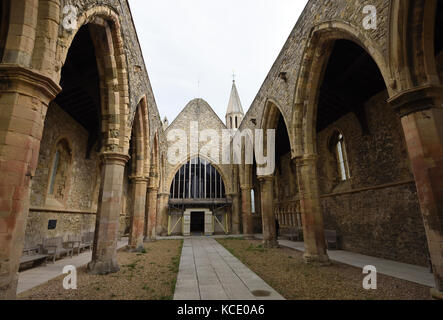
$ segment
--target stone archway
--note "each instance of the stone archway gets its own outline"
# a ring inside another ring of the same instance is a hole
[[[441,248],[443,236],[443,186],[443,143],[441,129],[443,118],[441,107],[443,100],[443,90],[437,68],[436,57],[436,50],[440,44],[436,36],[442,27],[438,23],[441,19],[441,6],[440,1],[433,0],[405,1],[393,1],[391,12],[390,57],[392,64],[393,76],[396,76],[397,90],[388,100],[401,119],[402,124],[416,185],[435,277],[436,287],[433,291],[433,296],[441,298],[443,294],[443,258]]]
[[[374,44],[356,29],[350,25],[346,25],[340,22],[332,22],[314,27],[311,33],[312,35],[304,52],[301,68],[296,86],[295,103],[293,114],[292,131],[294,135],[294,143],[293,156],[295,157],[300,197],[300,205],[302,216],[306,252],[304,256],[306,261],[323,262],[329,262],[326,252],[322,210],[320,206],[317,164],[318,159],[316,138],[317,122],[317,116],[321,84],[325,75],[327,65],[335,44],[340,39],[354,43],[363,49],[375,62],[386,84],[389,77],[389,70],[382,55]]]
[[[149,179],[149,144],[148,142],[149,130],[148,112],[146,100],[144,97],[138,104],[134,120],[130,145],[131,159],[129,163],[130,173],[129,179],[131,180],[132,188],[132,206],[131,223],[129,241],[129,247],[133,250],[143,250],[144,232],[147,188]]]
[[[389,84],[389,72],[382,54],[376,49],[377,47],[373,42],[366,38],[356,29],[349,25],[338,22],[334,22],[315,26],[311,32],[312,36],[305,49],[302,60],[301,67],[295,90],[295,98],[294,109],[292,117],[292,127],[294,146],[293,156],[297,157],[308,156],[316,153],[315,146],[315,126],[316,108],[319,90],[324,73],[326,67],[335,42],[340,39],[352,41],[362,48],[374,61],[381,73],[386,84]],[[393,92],[391,87],[387,86],[389,94]]]
[[[128,106],[128,93],[122,40],[117,16],[100,7],[91,9],[79,18],[79,28],[72,33],[63,29],[63,40],[67,47],[59,46],[56,55],[60,57],[61,66],[60,72],[57,76],[63,89],[54,102],[67,105],[67,112],[74,116],[89,132],[88,150],[98,142],[101,161],[102,178],[99,193],[99,198],[92,260],[88,267],[92,273],[105,274],[119,270],[116,258],[116,251],[119,221],[121,209],[121,198],[125,165],[129,158],[126,142],[131,131],[127,126],[126,117]],[[95,63],[96,77],[85,77],[76,71],[81,64],[77,67],[69,64],[76,59],[81,59],[81,55],[76,55],[75,51],[82,47],[79,38],[83,39],[89,38],[93,51]],[[84,92],[89,92],[93,102],[89,111],[91,116],[83,115],[77,110],[68,97],[76,87],[76,83],[86,82],[96,78],[97,83],[86,87]],[[35,63],[44,65],[45,48],[36,47],[33,57]]]
[[[122,44],[118,21],[115,16],[110,15],[106,12],[102,12],[99,8],[93,8],[80,21],[80,30],[87,27],[94,46],[98,72],[100,99],[100,111],[101,143],[102,179],[100,189],[92,262],[87,266],[92,273],[105,274],[118,271],[119,269],[116,259],[116,250],[119,221],[121,209],[121,197],[125,164],[129,158],[125,138],[130,132],[126,126],[125,115],[128,109],[128,104],[125,98],[128,94],[126,89],[127,77],[121,68],[124,68],[122,50]],[[67,43],[72,44],[77,33],[69,36]],[[69,51],[60,54],[65,62]]]
[[[276,226],[277,222],[280,226],[281,219],[279,222],[280,215],[276,214],[276,207],[273,203],[277,203],[280,198],[278,190],[280,185],[279,179],[283,178],[280,168],[284,157],[288,157],[290,163],[292,151],[290,136],[286,120],[278,104],[274,101],[270,99],[266,101],[261,127],[264,131],[264,144],[263,148],[268,159],[274,156],[274,169],[272,173],[265,175],[261,174],[260,163],[257,163],[257,172],[251,173],[256,175],[259,182],[260,198],[260,207],[262,218],[263,239],[265,247],[273,247],[278,246],[278,238]],[[268,130],[275,130],[275,145],[268,145]]]

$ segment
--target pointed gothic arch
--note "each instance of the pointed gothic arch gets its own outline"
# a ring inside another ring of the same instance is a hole
[[[330,56],[337,40],[345,40],[355,44],[368,54],[377,66],[389,93],[393,92],[389,85],[390,73],[382,54],[376,49],[377,47],[373,42],[363,35],[355,27],[339,22],[320,24],[312,29],[310,38],[304,52],[297,82],[295,94],[295,101],[292,118],[292,132],[294,144],[294,156],[298,157],[316,155],[315,138],[317,110],[319,92]]]
[[[128,78],[126,68],[126,56],[123,46],[124,41],[121,32],[120,23],[118,15],[107,7],[98,6],[89,9],[78,17],[78,29],[71,33],[63,29],[66,47],[57,46],[57,54],[60,58],[61,66],[65,65],[71,46],[79,31],[88,27],[95,51],[96,62],[99,75],[101,123],[101,130],[103,133],[103,147],[102,151],[109,152],[115,152],[127,154],[129,146],[125,145],[125,140],[129,141],[131,132],[131,128],[127,125],[124,115],[128,113],[129,108],[128,95]],[[63,75],[60,71],[59,78]]]
[[[6,42],[10,23],[9,19],[10,5],[10,1],[8,0],[4,0],[0,1],[0,62],[2,61],[4,52],[6,46]]]
[[[434,0],[420,0],[416,1],[404,0],[393,0],[391,4],[390,23],[390,27],[389,52],[391,64],[391,72],[394,86],[396,90],[401,91],[424,85],[436,85],[440,82],[436,68],[436,60],[435,56],[436,42],[436,34],[437,6],[440,1]]]
[[[132,174],[130,175],[141,177],[148,177],[149,173],[149,165],[151,160],[149,153],[150,148],[149,141],[149,129],[148,108],[146,100],[146,97],[143,97],[137,105],[131,132],[130,149],[132,152],[131,156],[132,166]]]
[[[181,165],[179,169],[174,172],[176,172],[170,186],[170,199],[222,199],[226,198],[226,185],[220,170],[213,164],[204,157],[197,156],[195,157],[191,157],[186,163]]]

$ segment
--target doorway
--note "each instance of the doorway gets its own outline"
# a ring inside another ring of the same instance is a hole
[[[204,225],[205,227],[205,212],[191,212],[191,233],[193,233],[200,234],[200,235],[204,234],[205,230]]]

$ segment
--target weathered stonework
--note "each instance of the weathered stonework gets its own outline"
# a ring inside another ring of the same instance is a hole
[[[104,273],[118,270],[115,258],[115,246],[120,227],[120,220],[125,221],[132,212],[131,194],[124,174],[136,111],[142,100],[144,132],[138,132],[138,139],[146,140],[146,152],[142,155],[147,164],[145,176],[160,171],[158,162],[164,149],[164,138],[162,126],[146,70],[127,1],[63,1],[57,0],[37,1],[2,1],[1,5],[8,4],[8,11],[14,21],[7,18],[0,21],[0,103],[2,110],[0,121],[0,172],[4,173],[0,183],[0,298],[14,298],[19,261],[25,241],[25,230],[28,223],[28,239],[59,235],[66,237],[71,233],[94,230],[95,212],[99,212],[96,222],[97,228],[92,267],[93,272]],[[103,99],[95,102],[102,106],[100,124],[102,139],[98,145],[100,149],[85,157],[88,133],[59,109],[51,103],[61,91],[62,71],[77,32],[81,27],[88,25],[95,54],[94,61],[98,63],[99,92],[92,95]],[[50,174],[54,165],[54,149],[59,138],[65,139],[63,153],[60,157],[63,163],[56,175],[54,198],[48,197]],[[47,220],[58,217],[58,229],[47,233]],[[62,25],[69,19],[78,21],[78,29],[69,31]],[[77,16],[72,17],[62,11],[67,4],[76,6]],[[33,186],[31,200],[30,195],[31,181]],[[70,153],[73,158],[67,164]],[[110,205],[104,204],[107,200],[111,201]],[[27,221],[30,206],[31,212]]]
[[[416,189],[408,158],[400,121],[386,102],[386,94],[382,93],[367,103],[366,110],[370,133],[366,135],[362,134],[361,127],[354,114],[348,114],[318,134],[319,174],[322,207],[325,218],[325,228],[338,231],[341,236],[343,249],[394,260],[427,266],[427,247],[425,233],[422,223]],[[350,181],[340,182],[337,173],[337,161],[329,149],[328,142],[335,130],[339,130],[345,138],[346,147],[351,177]]]
[[[54,148],[60,139],[66,139],[70,145],[71,149],[72,163],[67,200],[66,203],[60,203],[60,207],[68,209],[96,211],[95,210],[98,199],[93,198],[94,194],[94,190],[99,182],[99,161],[97,153],[91,153],[90,158],[86,158],[88,135],[86,130],[56,104],[52,103],[48,109],[40,150],[39,160],[35,176],[32,181],[31,198],[31,207],[35,207],[42,208],[47,206],[46,200],[48,196],[48,191],[50,180],[50,175],[54,160]],[[63,126],[59,125],[63,122]]]
[[[231,165],[222,164],[223,145],[222,140],[222,130],[227,130],[226,126],[219,118],[207,102],[201,99],[195,99],[188,103],[178,116],[170,125],[165,132],[166,137],[175,130],[183,130],[186,134],[187,140],[186,144],[187,148],[187,152],[178,164],[174,164],[169,161],[165,161],[165,169],[164,173],[166,177],[161,192],[169,195],[172,182],[175,175],[182,165],[194,157],[199,156],[211,162],[221,175],[225,185],[227,195],[232,193],[232,169]],[[214,145],[217,152],[218,159],[211,159],[212,154],[203,154],[199,152],[209,143],[213,143],[213,141],[204,141],[200,135],[203,131],[208,129],[215,130],[220,140],[218,145]],[[167,222],[169,217],[164,215],[168,213],[166,198],[162,202],[162,207],[158,207],[158,212],[163,215],[158,219]],[[172,209],[172,213],[177,213],[177,215],[171,215],[170,225],[174,226],[180,218],[179,213]],[[214,228],[214,233],[221,233],[224,231],[216,221]],[[225,225],[225,216],[226,208],[222,212],[218,212],[222,224]],[[168,141],[167,147],[172,149],[177,137],[171,136],[172,141]],[[199,141],[196,152],[191,151],[191,142]],[[182,226],[180,223],[172,234],[182,234]],[[191,133],[191,123],[198,124],[198,131]]]
[[[168,135],[172,130],[179,129],[185,131],[187,138],[187,149],[190,153],[191,145],[191,141],[195,141],[199,140],[199,137],[191,135],[191,131],[190,126],[192,121],[198,123],[198,132],[200,133],[205,130],[210,129],[216,131],[220,138],[219,144],[215,146],[218,151],[218,155],[220,159],[216,165],[225,181],[229,181],[228,177],[230,177],[230,165],[221,164],[222,161],[221,156],[223,151],[223,147],[221,139],[222,135],[222,130],[227,130],[226,126],[218,117],[206,101],[199,99],[195,99],[188,104],[170,125],[165,132],[165,136],[168,137]],[[174,176],[181,165],[191,158],[198,155],[188,153],[181,163],[173,165],[168,160],[166,163],[166,183],[163,189],[164,192],[170,192],[170,186]],[[198,145],[198,152],[209,142],[205,141],[200,141]],[[175,141],[168,141],[168,149],[172,146]],[[231,191],[228,183],[226,186],[228,194]],[[206,158],[210,158],[210,155],[200,155]]]
[[[251,165],[217,167],[224,179],[228,198],[234,201],[231,211],[234,232],[252,233],[262,229],[267,246],[276,246],[274,217],[286,228],[303,228],[307,262],[328,263],[324,233],[325,227],[340,231],[345,249],[416,264],[426,265],[426,241],[432,263],[436,286],[432,295],[440,299],[443,291],[442,219],[443,205],[443,147],[441,125],[443,121],[442,54],[432,49],[442,47],[440,39],[430,36],[438,26],[441,3],[434,0],[413,1],[407,0],[337,1],[311,0],[307,5],[241,124],[239,129],[276,129],[275,121],[281,113],[287,128],[290,153],[279,156],[280,169],[272,176],[259,178]],[[193,100],[164,133],[127,1],[109,0],[82,0],[12,1],[3,1],[14,20],[10,25],[8,17],[0,21],[0,187],[0,298],[15,298],[17,272],[27,229],[28,243],[32,244],[47,236],[62,236],[90,230],[95,220],[96,230],[93,258],[89,266],[92,272],[102,274],[118,271],[115,248],[118,236],[128,232],[140,241],[140,228],[151,238],[167,232],[168,196],[172,179],[179,166],[170,165],[167,160],[167,133],[173,128],[189,130],[189,121],[198,121],[201,129],[223,129],[224,125],[203,100]],[[378,67],[386,88],[384,93],[370,98],[365,108],[370,134],[363,134],[353,113],[348,113],[317,134],[315,130],[318,101],[329,56],[337,40],[351,41],[369,55]],[[64,29],[63,22],[67,17],[62,11],[66,3],[78,8],[78,26],[89,25],[99,80],[99,104],[102,108],[100,148],[87,159],[84,155],[89,134],[52,102],[61,91],[62,70],[77,32]],[[340,184],[328,147],[328,140],[335,129],[340,129],[345,138],[351,179]],[[61,160],[69,160],[56,175],[57,192],[52,199],[48,193],[55,149],[60,138],[64,139]],[[366,30],[363,26],[365,5],[374,5],[377,10],[377,29]],[[148,199],[129,179],[147,179]],[[58,230],[46,231],[48,219],[58,219]],[[255,213],[251,213],[251,190],[255,190]],[[145,221],[140,217],[145,201]],[[171,216],[173,226],[179,217]]]
[[[275,105],[285,121],[291,146],[291,157],[297,167],[297,191],[295,191],[283,173],[277,172],[274,193],[275,214],[286,227],[300,224],[297,203],[300,199],[300,213],[308,258],[318,258],[324,254],[323,248],[316,246],[324,242],[322,232],[324,228],[339,229],[345,249],[421,265],[427,265],[426,248],[428,246],[434,269],[437,291],[442,291],[442,257],[441,246],[443,237],[441,201],[442,197],[437,176],[441,175],[441,139],[437,135],[436,127],[441,127],[441,53],[432,51],[442,44],[434,45],[430,31],[436,28],[437,1],[321,1],[309,1],[240,126],[240,130],[262,128],[267,129],[274,114],[269,112],[269,104]],[[341,39],[352,41],[369,54],[379,68],[387,89],[382,95],[371,98],[365,112],[371,129],[369,135],[362,134],[357,119],[350,113],[317,135],[314,131],[316,125],[317,99],[333,41]],[[329,136],[337,127],[342,130],[346,140],[351,174],[350,182],[338,183],[335,163],[327,147]],[[373,4],[377,10],[377,28],[368,30],[363,27],[363,7]],[[318,158],[317,162],[309,169],[301,163]],[[240,179],[250,170],[240,166]]]

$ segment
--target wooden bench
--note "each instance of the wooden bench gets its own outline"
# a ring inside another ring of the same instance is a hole
[[[23,250],[23,254],[21,258],[20,259],[20,268],[29,265],[33,267],[37,264],[46,264],[46,261],[48,256],[44,254],[41,253],[41,248],[40,246],[38,247],[25,247]]]
[[[333,249],[338,250],[339,248],[339,238],[336,230],[324,230],[325,239],[327,247],[327,249]]]
[[[52,238],[46,239],[43,241],[42,250],[43,254],[46,254],[47,256],[52,258],[54,264],[56,260],[58,258],[60,258],[64,255],[69,256],[67,255],[73,256],[73,251],[74,251],[71,245],[71,243],[67,242],[63,242],[63,238],[61,237],[55,237],[57,238]]]
[[[43,254],[33,254],[31,255],[25,255],[21,257],[20,262],[20,267],[22,267],[24,266],[32,263],[32,266],[35,266],[37,264],[46,264],[46,261],[48,256]]]
[[[303,241],[303,233],[301,229],[297,227],[291,227],[287,229],[286,228],[285,235],[292,241]]]
[[[88,232],[83,234],[82,239],[80,246],[80,249],[83,250],[88,249],[92,249],[94,238],[94,232]]]
[[[34,247],[25,247],[23,250],[23,255],[27,255],[26,256],[37,254],[40,253],[41,249],[41,247],[40,246],[36,246]]]

